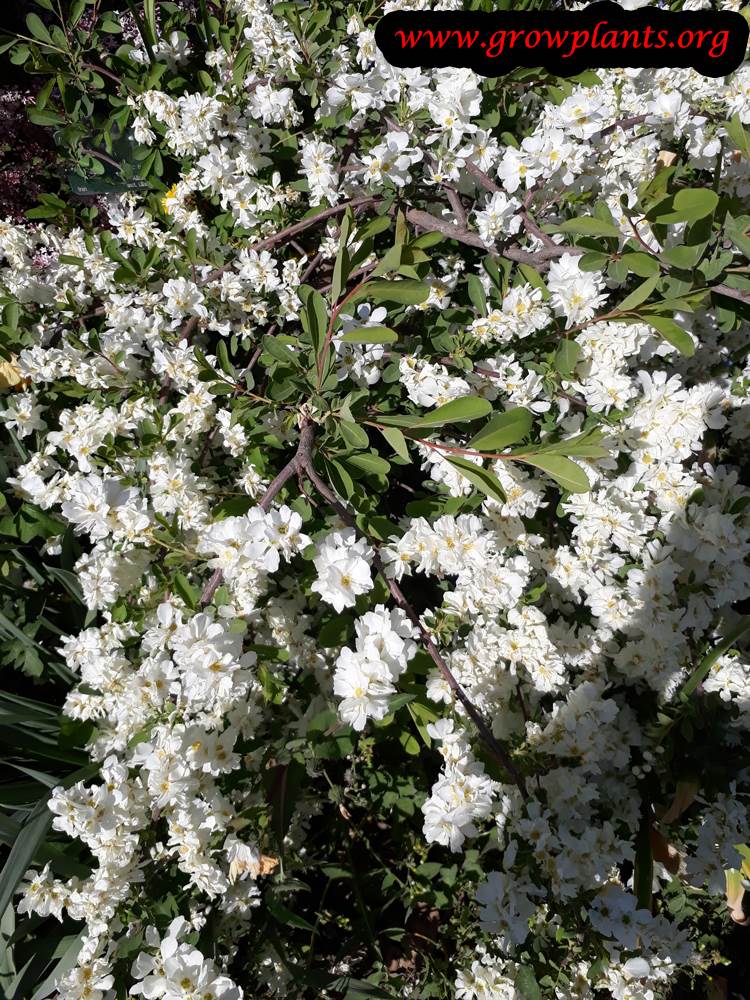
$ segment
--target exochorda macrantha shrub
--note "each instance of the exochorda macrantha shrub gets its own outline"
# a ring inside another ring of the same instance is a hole
[[[748,434],[748,242],[750,70],[713,80],[684,69],[598,71],[567,82],[527,69],[489,80],[462,69],[394,69],[374,47],[375,9],[234,1],[193,16],[165,4],[139,37],[126,17],[124,46],[107,56],[94,96],[135,150],[143,180],[85,210],[47,200],[48,221],[0,225],[4,319],[16,384],[0,415],[16,445],[12,486],[23,503],[44,509],[82,544],[76,567],[90,625],[60,642],[77,680],[62,708],[67,718],[92,723],[88,748],[97,776],[50,793],[53,828],[80,842],[90,876],[61,878],[53,863],[31,866],[18,890],[17,910],[82,928],[79,953],[56,984],[60,999],[381,996],[485,998],[661,998],[679,973],[699,976],[719,958],[711,932],[741,922],[749,770],[741,750],[750,715],[742,604],[750,595],[747,488],[740,479]],[[67,133],[72,156],[93,167],[80,134]],[[50,93],[44,113],[69,121]],[[37,25],[31,59],[47,51]]]

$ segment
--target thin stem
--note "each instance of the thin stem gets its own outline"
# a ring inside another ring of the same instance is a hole
[[[300,277],[300,285],[305,284],[307,280],[315,271],[323,259],[323,254],[319,251],[313,258]]]
[[[124,86],[122,79],[114,73],[106,68],[96,64],[86,62],[82,64],[82,68],[87,69],[109,78],[120,86]]]
[[[88,147],[82,147],[82,152],[88,155],[92,156],[105,162],[119,170],[121,169],[121,165],[115,160],[105,153]]]

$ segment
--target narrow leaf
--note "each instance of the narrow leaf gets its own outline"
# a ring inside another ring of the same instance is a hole
[[[351,330],[344,334],[341,338],[341,343],[354,343],[367,344],[392,343],[398,341],[398,336],[396,332],[389,328],[381,326],[371,326],[358,328]]]
[[[408,461],[410,458],[405,436],[397,428],[381,427],[380,432],[397,455]]]
[[[466,459],[450,455],[445,455],[446,460],[477,488],[489,498],[501,503],[505,503],[506,497],[502,485],[494,474],[488,470],[481,467]]]
[[[585,493],[590,491],[590,483],[584,471],[575,463],[563,456],[546,454],[541,453],[533,456],[525,456],[519,460],[536,467],[548,474],[566,491],[574,493]]]
[[[659,333],[664,339],[678,350],[683,356],[692,357],[695,352],[695,346],[690,335],[674,321],[665,316],[646,314],[642,314],[640,318]]]
[[[655,289],[660,279],[660,273],[658,272],[649,277],[634,289],[618,306],[618,310],[624,312],[633,309],[648,299],[648,298]]]
[[[438,407],[430,413],[414,421],[410,426],[416,429],[420,428],[441,426],[445,424],[472,421],[487,415],[492,409],[491,404],[485,399],[474,396],[464,396],[449,402]]]
[[[424,302],[428,297],[431,288],[425,283],[410,278],[397,281],[390,281],[378,280],[365,283],[359,291],[352,297],[350,302],[363,297],[375,301],[387,301],[405,304],[418,304]]]
[[[593,217],[585,217],[566,221],[555,227],[545,227],[555,231],[580,235],[618,237],[622,235],[620,230],[615,224]]]

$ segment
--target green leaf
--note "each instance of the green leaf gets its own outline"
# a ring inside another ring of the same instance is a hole
[[[200,595],[199,591],[191,585],[186,577],[181,573],[176,573],[173,582],[174,590],[185,602],[190,609],[194,610],[197,608]]]
[[[537,455],[520,457],[517,459],[536,467],[551,476],[564,490],[574,493],[585,493],[590,491],[590,483],[584,471],[574,462],[563,456],[542,453]]]
[[[527,966],[520,966],[516,972],[515,981],[515,986],[517,991],[523,1000],[542,1000],[542,994],[532,969]]]
[[[390,462],[371,452],[368,453],[348,455],[346,459],[347,464],[352,465],[368,473],[386,475],[390,469]]]
[[[262,345],[264,350],[276,360],[288,365],[299,366],[299,346],[295,343],[290,343],[290,339],[278,336],[270,336],[263,336]]]
[[[636,837],[634,865],[633,886],[639,909],[646,909],[650,911],[652,906],[653,860],[650,833],[649,807],[644,803],[642,816]]]
[[[734,144],[742,153],[746,159],[750,159],[750,137],[744,127],[738,114],[736,114],[724,124],[728,135]]]
[[[691,222],[711,215],[719,204],[719,197],[711,188],[695,188],[693,189],[682,189],[673,196],[669,196],[661,200],[646,213],[646,218],[651,222],[662,224],[670,224],[682,222]]]
[[[404,249],[403,245],[398,244],[389,249],[375,267],[372,273],[372,277],[378,277],[390,273],[397,272],[401,264],[404,253]]]
[[[392,343],[398,341],[398,334],[393,330],[383,326],[373,326],[353,329],[344,334],[341,338],[342,343],[374,344],[385,343]]]
[[[52,970],[38,986],[32,996],[30,1000],[45,1000],[56,990],[56,985],[64,975],[73,968],[83,945],[84,931],[79,934],[66,936],[59,947],[65,948],[61,956]]]
[[[485,399],[474,396],[464,396],[449,402],[438,407],[430,413],[413,421],[409,426],[414,429],[441,426],[445,424],[472,421],[487,415],[492,409],[491,404]]]
[[[327,459],[325,462],[328,474],[328,478],[336,493],[345,500],[349,500],[354,493],[354,483],[349,473],[344,465],[340,462],[333,459]]]
[[[156,0],[144,0],[143,4],[144,18],[144,26],[148,37],[147,40],[153,46],[157,45],[158,37],[156,11]]]
[[[640,252],[626,253],[621,259],[628,272],[632,272],[638,276],[646,278],[659,273],[659,264],[657,258],[646,253]]]
[[[501,503],[505,503],[506,497],[502,485],[494,474],[488,470],[481,467],[466,459],[456,456],[445,454],[444,458],[478,489],[488,497]]]
[[[533,420],[533,416],[530,411],[522,407],[517,407],[508,411],[497,414],[469,441],[469,448],[479,451],[496,452],[522,439],[530,432]]]
[[[578,235],[612,237],[620,238],[622,234],[618,226],[613,223],[594,217],[582,217],[575,219],[567,220],[558,226],[543,227],[551,232],[560,232]]]
[[[346,420],[342,420],[338,423],[337,428],[342,437],[350,447],[358,450],[369,447],[369,439],[365,430],[359,425]]]
[[[412,756],[417,756],[420,752],[420,745],[417,739],[407,730],[404,729],[399,732],[399,742],[406,753]]]
[[[432,723],[438,718],[437,714],[432,708],[421,702],[417,701],[413,701],[406,706],[418,731],[426,747],[431,748],[432,742],[426,728],[427,724]]]
[[[692,357],[695,352],[695,346],[689,334],[674,321],[665,316],[646,314],[641,314],[640,319],[659,333],[664,339],[678,350],[683,356]]]
[[[679,269],[687,270],[695,267],[705,251],[707,244],[708,243],[704,242],[696,245],[680,245],[664,250],[660,257],[668,264]]]
[[[608,455],[609,451],[598,443],[602,436],[601,430],[595,429],[564,440],[545,445],[535,450],[535,454],[559,454],[565,456],[571,456],[591,458],[601,458]]]
[[[380,427],[380,432],[393,449],[396,454],[407,461],[409,461],[410,457],[405,437],[398,428]]]
[[[554,368],[564,377],[568,377],[572,376],[580,359],[582,351],[576,341],[567,339],[562,339],[554,355]]]
[[[645,301],[655,289],[660,279],[660,274],[657,269],[657,272],[645,280],[626,297],[617,307],[619,311],[625,312],[633,309]]]
[[[31,34],[38,39],[49,44],[53,44],[48,30],[41,19],[37,14],[31,13],[26,16],[26,24]]]
[[[599,271],[603,270],[609,260],[608,254],[600,252],[589,252],[579,257],[579,269],[582,271]]]
[[[478,313],[485,316],[487,304],[486,295],[481,282],[475,274],[470,274],[467,278],[467,284],[469,297],[471,301]]]
[[[43,87],[39,91],[36,97],[35,105],[37,109],[44,110],[47,104],[53,88],[54,88],[56,82],[55,77],[51,77]]]
[[[216,351],[217,359],[222,370],[227,374],[233,378],[235,378],[235,372],[230,360],[226,344],[223,340],[219,340]]]
[[[719,195],[711,189],[707,188],[683,189],[674,196],[674,210],[680,214],[686,221],[692,221],[703,218],[714,213],[719,203]]]
[[[418,304],[424,302],[428,297],[431,288],[426,283],[411,279],[403,279],[398,281],[375,280],[365,283],[356,294],[351,297],[349,301],[354,301],[360,298],[367,298],[377,302],[384,301],[396,302],[403,304]]]
[[[540,273],[532,266],[521,262],[517,267],[523,276],[532,287],[538,288],[542,293],[544,300],[549,299],[550,294],[545,282]]]
[[[272,823],[277,842],[278,850],[283,851],[284,840],[293,816],[297,801],[306,773],[304,765],[293,759],[287,764],[281,764],[267,770],[265,776],[269,786],[269,796],[272,806]]]
[[[334,267],[331,292],[331,300],[334,304],[338,300],[342,290],[346,283],[351,269],[351,261],[347,246],[353,222],[353,214],[350,206],[347,206],[340,224],[339,248]]]
[[[13,845],[0,875],[0,912],[4,912],[11,901],[16,888],[28,869],[39,845],[45,836],[53,818],[47,806],[48,795],[46,795],[37,804],[24,822],[22,832]]]
[[[698,687],[706,678],[717,661],[734,646],[738,639],[750,629],[750,616],[745,616],[716,647],[703,657],[680,691],[680,697],[683,701],[688,699]]]
[[[297,915],[277,901],[266,897],[266,906],[268,910],[278,922],[285,926],[293,927],[310,932],[315,932],[315,928],[305,919]]]
[[[342,878],[353,878],[352,873],[345,869],[339,866],[330,864],[329,866],[325,864],[320,866],[319,870],[331,880]]]
[[[64,119],[59,115],[52,111],[35,108],[31,108],[28,113],[29,120],[34,124],[42,126],[52,127],[60,125],[64,123]],[[38,213],[42,210],[36,209],[31,209],[32,212]],[[51,214],[51,210],[44,210],[48,215]]]
[[[4,613],[0,611],[0,637],[4,631],[11,635],[14,639],[30,649],[38,650],[39,652],[46,653],[46,649],[15,625]]]
[[[305,315],[314,350],[318,357],[324,344],[329,321],[327,305],[323,297],[318,291],[307,286],[303,286],[300,290],[300,296],[303,302]]]

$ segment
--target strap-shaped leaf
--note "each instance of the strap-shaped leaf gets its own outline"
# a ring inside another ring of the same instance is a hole
[[[348,301],[353,301],[363,298],[375,301],[388,301],[403,304],[419,304],[426,300],[430,291],[430,286],[423,282],[413,279],[403,279],[398,281],[379,280],[367,282]]]
[[[569,233],[579,235],[613,237],[618,237],[622,235],[620,230],[614,223],[605,221],[594,217],[584,217],[576,219],[568,220],[557,226],[552,227],[548,226],[544,227],[547,231]]]
[[[359,327],[344,334],[341,338],[341,343],[371,344],[392,343],[398,341],[398,334],[393,330],[383,326]]]

